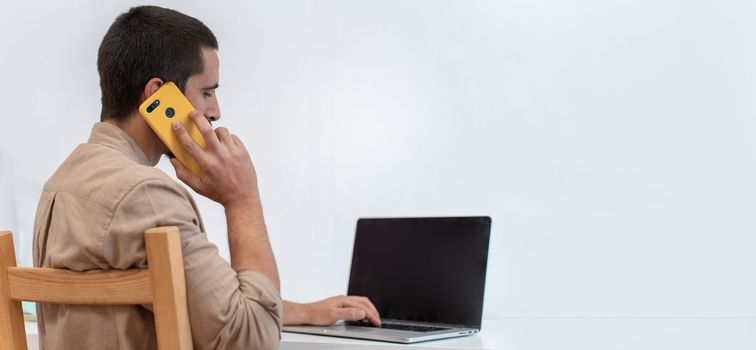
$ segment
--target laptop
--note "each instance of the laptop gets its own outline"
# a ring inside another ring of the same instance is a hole
[[[491,222],[490,217],[428,217],[424,218],[363,218],[358,220],[356,232],[348,290],[348,295],[367,296],[374,304],[382,317],[382,327],[376,328],[364,321],[356,322],[340,322],[331,326],[286,326],[283,330],[288,332],[363,339],[402,343],[411,343],[476,334],[480,331],[483,306],[485,281]]]

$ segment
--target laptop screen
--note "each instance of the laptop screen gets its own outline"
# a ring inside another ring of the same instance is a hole
[[[451,218],[414,218],[360,219],[357,224],[348,294],[366,296],[375,304],[382,318],[463,325],[480,329],[481,321],[491,221],[490,217],[455,217]]]

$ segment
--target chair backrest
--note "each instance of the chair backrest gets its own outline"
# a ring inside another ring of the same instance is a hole
[[[153,304],[158,349],[193,349],[187,306],[182,253],[178,228],[174,226],[152,228],[145,232],[148,269],[140,269],[78,272],[63,269],[41,268],[17,268],[11,231],[0,231],[0,350],[12,350],[27,349],[23,315],[20,301],[33,301],[46,303],[104,305]]]

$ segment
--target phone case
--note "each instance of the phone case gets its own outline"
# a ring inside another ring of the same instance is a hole
[[[173,82],[167,82],[139,106],[139,112],[173,155],[177,158],[196,176],[200,176],[202,171],[199,165],[195,160],[184,148],[172,130],[172,124],[175,120],[181,122],[192,138],[204,149],[206,149],[206,144],[204,139],[196,125],[189,117],[190,113],[195,110],[191,104]]]

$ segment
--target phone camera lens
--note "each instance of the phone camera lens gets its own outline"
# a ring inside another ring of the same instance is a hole
[[[168,118],[170,118],[174,117],[175,113],[175,111],[172,107],[168,107],[167,109],[166,107],[165,113]]]
[[[147,112],[150,113],[160,104],[160,101],[158,100],[156,100],[152,102],[146,109]]]

